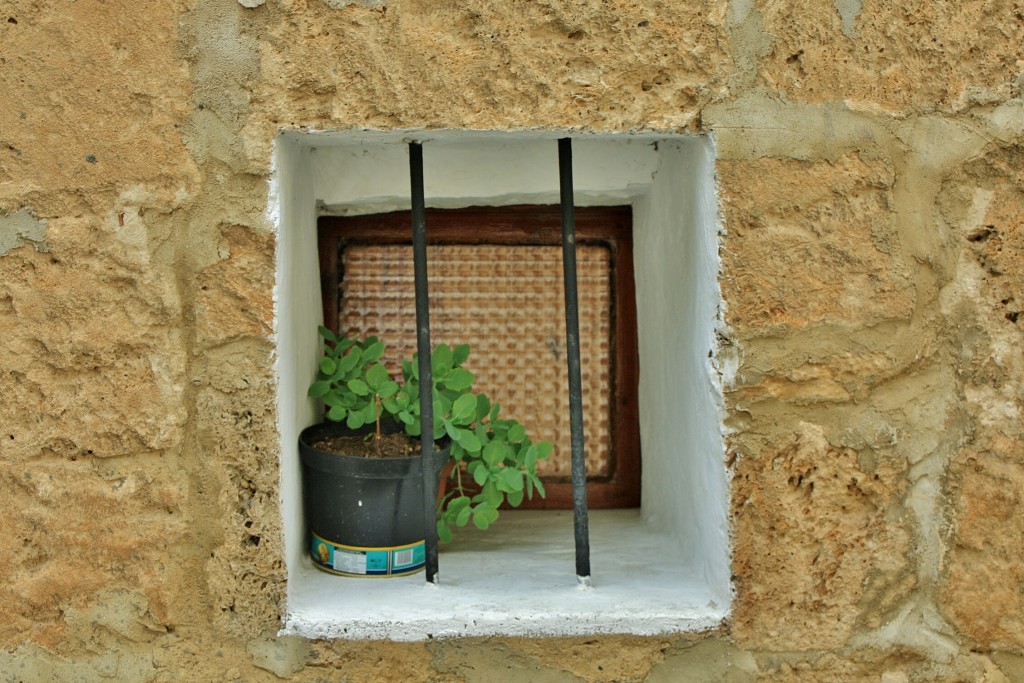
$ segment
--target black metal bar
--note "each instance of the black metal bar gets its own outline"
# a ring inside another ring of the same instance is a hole
[[[426,581],[436,584],[438,571],[438,541],[435,512],[437,481],[433,463],[434,453],[432,382],[430,355],[431,348],[428,297],[425,210],[422,149],[420,143],[410,142],[409,146],[413,241],[418,365],[421,420],[423,511]]]
[[[589,585],[591,572],[590,561],[588,509],[586,485],[586,467],[584,443],[581,370],[579,333],[574,204],[571,138],[558,139],[562,230],[563,264],[568,367],[570,400],[571,462],[577,579],[584,585]]]

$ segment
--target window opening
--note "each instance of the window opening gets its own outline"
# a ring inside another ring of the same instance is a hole
[[[572,509],[569,408],[566,368],[559,206],[524,206],[426,210],[432,343],[469,343],[473,349],[472,366],[479,388],[501,402],[509,415],[530,426],[539,439],[550,439],[557,449],[542,471],[548,496],[524,502],[521,508]],[[636,319],[630,207],[576,207],[576,222],[584,417],[587,439],[588,504],[592,508],[637,507],[640,503],[640,443],[637,413],[637,374]],[[324,324],[336,332],[353,336],[379,335],[399,357],[410,357],[416,346],[410,211],[351,217],[322,217],[318,220]]]
[[[317,419],[318,405],[305,394],[315,370],[318,347],[316,325],[323,322],[317,256],[318,219],[325,214],[350,216],[393,211],[409,206],[409,141],[424,135],[421,131],[355,131],[312,133],[288,131],[277,140],[270,206],[278,228],[275,322],[279,428],[281,435],[281,502],[289,592],[282,633],[321,638],[385,638],[399,640],[475,635],[553,635],[674,632],[712,628],[727,614],[730,605],[727,478],[724,471],[719,386],[709,357],[721,298],[716,281],[718,220],[714,187],[714,146],[707,137],[651,134],[585,136],[572,142],[576,165],[576,201],[589,206],[627,204],[633,209],[638,349],[644,359],[638,385],[644,453],[642,509],[594,510],[589,514],[597,578],[595,591],[567,590],[563,579],[572,562],[572,548],[565,542],[574,522],[568,511],[508,510],[509,523],[478,534],[472,529],[445,548],[445,576],[438,590],[423,592],[421,579],[361,583],[354,589],[313,568],[305,548],[296,438],[300,430]],[[556,203],[558,181],[551,148],[556,133],[431,131],[426,190],[437,208]],[[513,598],[494,610],[494,585]]]

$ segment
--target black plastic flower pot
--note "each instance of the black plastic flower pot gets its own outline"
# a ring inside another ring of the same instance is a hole
[[[422,478],[422,459],[419,454],[408,457],[372,458],[339,454],[314,448],[311,444],[324,436],[367,435],[371,427],[353,431],[339,423],[325,422],[307,428],[300,434],[299,447],[302,466],[304,511],[309,532],[309,550],[314,565],[321,570],[345,576],[380,577],[409,575],[423,569],[425,560]],[[445,443],[441,450],[435,451],[432,461],[437,479],[449,458],[450,444]],[[388,430],[399,430],[393,424]]]

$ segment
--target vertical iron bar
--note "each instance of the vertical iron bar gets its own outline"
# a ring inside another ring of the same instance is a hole
[[[425,211],[422,148],[419,143],[409,142],[413,241],[418,365],[421,418],[423,512],[426,582],[437,584],[438,562],[438,540],[435,513],[437,481],[434,469],[434,445],[430,331],[428,297]]]
[[[577,579],[584,586],[589,586],[591,573],[590,562],[588,509],[586,485],[586,466],[584,444],[581,369],[579,337],[578,303],[572,167],[571,138],[558,139],[562,233],[563,263],[570,411],[571,447],[571,462]]]

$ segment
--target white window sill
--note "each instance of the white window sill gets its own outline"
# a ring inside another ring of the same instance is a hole
[[[717,605],[700,572],[688,566],[676,540],[644,523],[638,510],[595,510],[590,515],[592,588],[579,588],[575,575],[572,511],[505,511],[496,526],[485,533],[472,528],[458,530],[455,541],[440,550],[440,586],[427,586],[423,573],[389,580],[336,577],[316,570],[307,557],[290,578],[289,611],[281,634],[316,638],[387,639],[403,641],[481,635],[552,636],[616,633],[645,635],[712,629],[727,615],[725,605]]]

